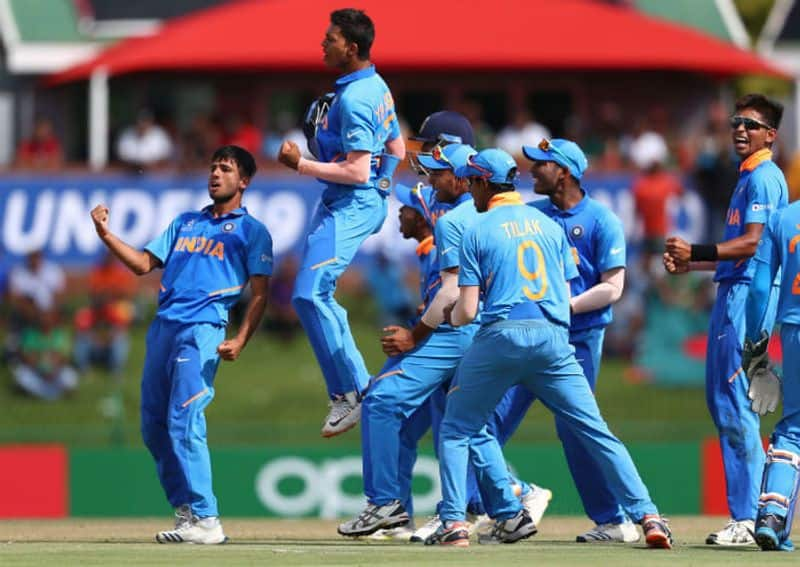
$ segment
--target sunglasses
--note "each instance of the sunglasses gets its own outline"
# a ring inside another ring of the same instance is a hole
[[[414,171],[420,175],[424,175],[428,176],[432,173],[419,162],[419,155],[427,155],[432,157],[438,161],[443,161],[455,171],[455,166],[447,159],[442,150],[447,145],[455,143],[461,143],[461,138],[457,136],[453,136],[446,134],[440,134],[437,139],[436,145],[429,151],[425,152],[421,151],[413,152],[408,152],[408,161]]]
[[[732,129],[736,129],[743,124],[746,130],[757,130],[762,128],[770,130],[771,129],[775,129],[774,127],[755,119],[738,115],[735,115],[730,118],[729,122]]]
[[[550,140],[544,138],[538,143],[538,148],[543,151],[552,153],[557,155],[568,163],[574,163],[572,159],[565,155],[559,148],[552,144]]]

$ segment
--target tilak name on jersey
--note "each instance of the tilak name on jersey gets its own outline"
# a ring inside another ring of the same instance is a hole
[[[523,224],[516,221],[511,221],[503,223],[500,225],[505,231],[507,238],[521,238],[527,236],[539,235],[543,233],[538,220],[525,219]]]

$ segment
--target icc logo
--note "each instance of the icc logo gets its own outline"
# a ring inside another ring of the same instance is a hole
[[[233,231],[235,227],[234,223],[230,222],[226,222],[222,227],[224,232],[229,232]]]
[[[570,232],[573,237],[576,238],[581,238],[584,233],[584,229],[581,225],[577,225],[572,228]]]

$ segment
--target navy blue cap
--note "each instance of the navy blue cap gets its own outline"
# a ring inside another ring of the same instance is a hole
[[[410,139],[426,142],[437,142],[441,140],[443,136],[457,137],[460,140],[452,140],[465,144],[474,145],[474,134],[472,126],[469,121],[463,114],[453,111],[446,110],[433,113],[424,119],[418,134]]]

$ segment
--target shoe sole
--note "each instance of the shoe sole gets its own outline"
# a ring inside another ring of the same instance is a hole
[[[176,541],[165,539],[161,540],[158,533],[155,537],[157,543],[162,544],[181,544],[214,545],[219,545],[227,543],[229,540],[228,536],[224,536],[224,539],[218,542],[197,542],[184,540]]]
[[[358,537],[369,536],[382,529],[390,529],[403,526],[408,524],[411,518],[407,517],[404,519],[399,519],[386,524],[382,524],[375,527],[356,532],[344,533],[337,527],[337,531],[338,534],[345,537]]]
[[[531,523],[524,527],[524,530],[520,531],[516,531],[511,534],[505,538],[500,540],[500,543],[507,544],[512,544],[522,540],[530,537],[539,532],[535,524]]]
[[[672,541],[670,537],[663,533],[658,533],[647,536],[645,540],[648,547],[654,549],[672,549]]]

